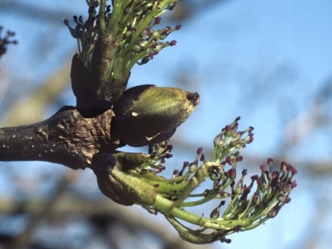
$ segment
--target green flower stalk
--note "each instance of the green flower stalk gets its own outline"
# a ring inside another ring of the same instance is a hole
[[[286,162],[282,162],[279,168],[275,167],[272,159],[268,159],[269,168],[265,165],[260,166],[261,174],[252,176],[248,186],[244,182],[247,175],[247,170],[242,170],[239,180],[236,180],[238,173],[237,165],[243,159],[240,152],[245,146],[253,141],[252,126],[242,132],[237,130],[239,117],[233,123],[225,127],[214,139],[214,148],[210,159],[206,159],[201,147],[197,150],[196,158],[190,163],[186,161],[181,170],[174,170],[172,178],[167,179],[159,175],[165,168],[164,164],[165,160],[171,157],[171,151],[173,147],[166,142],[150,145],[148,154],[138,153],[126,153],[120,152],[112,154],[102,153],[96,154],[94,158],[95,172],[97,176],[99,186],[103,193],[115,201],[124,205],[139,204],[153,214],[162,213],[178,232],[184,240],[197,244],[210,243],[215,241],[230,242],[226,235],[255,228],[278,214],[281,208],[291,200],[289,194],[297,185],[293,177],[297,173],[295,168]],[[210,211],[210,217],[198,216],[190,212],[187,208],[201,206],[213,200],[219,200],[218,205]],[[202,192],[197,192],[199,186],[204,182],[211,186]],[[188,227],[184,222],[198,226],[197,230]]]

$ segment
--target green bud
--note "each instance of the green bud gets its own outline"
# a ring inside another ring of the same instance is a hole
[[[134,168],[134,165],[140,166],[144,161],[144,156],[140,153],[124,153],[120,152],[118,153],[97,153],[94,155],[92,163],[94,172],[97,177],[98,186],[102,193],[119,204],[129,206],[129,205],[138,204],[147,207],[153,205],[156,197],[155,188],[154,186],[139,178],[131,175],[123,170]]]
[[[112,120],[112,138],[119,138],[128,145],[137,147],[160,142],[169,139],[174,133],[177,127],[184,122],[195,109],[199,102],[199,95],[196,93],[192,93],[176,88],[167,88],[157,87],[153,85],[142,85],[126,90],[119,100],[115,103],[113,109],[116,115]]]
[[[135,53],[139,53],[143,51],[145,49],[144,46],[139,45],[135,44],[137,45],[134,45],[133,50]]]
[[[255,194],[252,198],[252,203],[256,206],[260,204],[261,203],[261,199],[259,195],[257,194]]]
[[[219,217],[220,213],[220,207],[219,206],[214,209],[213,210],[210,215],[210,218],[215,219],[217,219]]]
[[[195,173],[197,171],[198,167],[197,163],[191,163],[189,166],[189,172],[191,173]]]
[[[242,184],[241,182],[238,182],[235,187],[235,193],[240,195],[241,194],[243,193],[243,189]]]
[[[122,187],[122,195],[127,196],[133,203],[141,205],[145,207],[148,207],[153,205],[155,201],[156,196],[155,187],[147,182],[137,177],[132,176],[122,171],[117,168],[114,168],[109,175],[116,183]]]

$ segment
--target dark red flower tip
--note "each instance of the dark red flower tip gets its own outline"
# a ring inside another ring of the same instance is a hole
[[[291,198],[287,196],[286,195],[286,199],[285,197],[284,203],[286,203],[286,204],[290,202],[291,200]]]
[[[149,57],[154,58],[152,57],[156,55],[160,52],[156,51],[152,51],[149,55]]]
[[[228,177],[232,178],[230,179],[235,179],[236,177],[236,170],[233,168],[230,169],[226,172]]]
[[[187,161],[186,160],[183,164],[183,168],[185,168],[189,166],[189,162]]]
[[[293,166],[291,170],[290,170],[293,175],[297,174],[297,169],[294,167]]]
[[[248,138],[247,144],[249,144],[253,142],[254,140],[253,134],[251,132],[249,135],[249,140]]]
[[[233,231],[238,232],[241,230],[241,226],[240,225],[236,225],[235,227],[234,225]]]
[[[243,189],[243,193],[247,193],[246,194],[250,193],[251,189],[251,187],[244,187]]]
[[[230,156],[227,156],[225,160],[226,163],[230,165],[232,165],[233,164]]]
[[[162,17],[156,17],[154,20],[154,24],[160,24],[161,18]]]
[[[156,157],[156,153],[154,152],[152,153],[148,156],[152,159],[154,159]]]
[[[262,164],[263,165],[259,165],[261,166],[259,167],[261,171],[265,172],[266,170],[266,165]]]
[[[167,153],[165,156],[165,158],[170,158],[174,156],[171,154],[171,153]]]
[[[285,171],[287,170],[288,164],[284,161],[282,161],[280,165],[280,171],[284,172]]]
[[[258,175],[254,175],[252,176],[251,177],[251,178],[253,181],[258,179],[259,176]]]
[[[177,41],[175,40],[171,40],[173,41],[170,41],[169,45],[171,46],[175,46],[177,43]]]
[[[166,26],[164,30],[167,34],[169,32],[171,31],[171,27],[170,26]]]
[[[270,178],[274,180],[278,179],[279,175],[280,174],[276,171],[273,171],[271,177]]]
[[[224,129],[227,131],[225,132],[228,132],[232,130],[234,128],[230,125],[226,125]]]
[[[180,30],[181,29],[181,25],[179,24],[175,26],[175,30]]]
[[[297,183],[295,179],[291,184],[292,189],[293,188],[297,187]]]
[[[256,180],[257,184],[260,185],[264,182],[263,181],[261,177],[257,177]]]
[[[167,149],[170,153],[172,151],[173,147],[174,146],[170,144],[168,146],[167,144]]]

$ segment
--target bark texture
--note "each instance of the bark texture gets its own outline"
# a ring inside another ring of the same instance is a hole
[[[28,161],[32,160],[45,161],[62,164],[73,169],[82,169],[93,166],[91,164],[93,155],[99,152],[112,152],[119,147],[119,141],[113,141],[110,134],[111,126],[111,120],[114,115],[113,110],[108,110],[97,116],[88,118],[83,117],[78,110],[72,107],[64,107],[54,115],[45,121],[29,125],[24,126],[0,128],[0,161]]]

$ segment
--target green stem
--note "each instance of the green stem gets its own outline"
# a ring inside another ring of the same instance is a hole
[[[186,186],[182,191],[181,195],[178,199],[175,204],[176,206],[180,206],[183,202],[184,200],[188,198],[195,188],[196,189],[208,176],[208,168],[216,164],[208,162],[207,162],[200,166],[196,172],[189,181]]]
[[[106,29],[105,16],[106,1],[105,0],[101,0],[103,1],[100,1],[99,12],[99,21],[100,27],[103,33],[104,33],[105,29]]]
[[[184,182],[175,184],[171,184],[167,179],[155,176],[147,175],[143,175],[136,173],[131,172],[130,174],[135,177],[139,178],[147,182],[151,185],[159,185],[154,189],[159,193],[169,193],[175,191],[182,191],[185,187],[187,184],[187,182]]]
[[[209,195],[202,199],[197,201],[187,202],[182,203],[180,206],[181,207],[190,207],[194,206],[201,205],[215,198],[216,198],[217,195],[223,191],[231,184],[232,180],[229,179],[229,181],[225,181],[227,182],[223,185],[221,185],[218,189],[218,190],[211,193]],[[194,197],[196,196],[190,195],[190,197]],[[220,188],[221,186],[223,187],[221,188]]]
[[[122,19],[124,12],[123,14],[124,9],[123,6],[127,4],[127,1],[119,0],[115,0],[114,3],[112,12],[111,17],[109,21],[109,23],[106,29],[106,33],[111,33],[117,37],[119,37],[115,35],[118,33],[118,27],[119,29],[118,23],[120,23]],[[121,39],[121,37],[118,38]]]
[[[228,230],[233,228],[237,226],[247,226],[252,223],[253,219],[249,218],[241,220],[237,219],[238,220],[226,220],[222,218],[214,219],[208,219],[188,212],[180,208],[174,206],[174,202],[162,197],[161,195],[157,195],[153,207],[154,208],[162,213],[166,216],[172,216],[182,220],[190,223],[196,225],[206,228],[210,228],[220,230]]]
[[[223,217],[227,219],[231,218],[234,214],[234,210],[236,210],[237,206],[235,204],[238,200],[239,194],[235,194],[228,206],[224,213],[224,216]]]
[[[201,205],[213,199],[217,196],[218,193],[212,193],[214,194],[210,194],[204,198],[201,199],[197,201],[185,202],[180,205],[180,207],[191,207]]]

